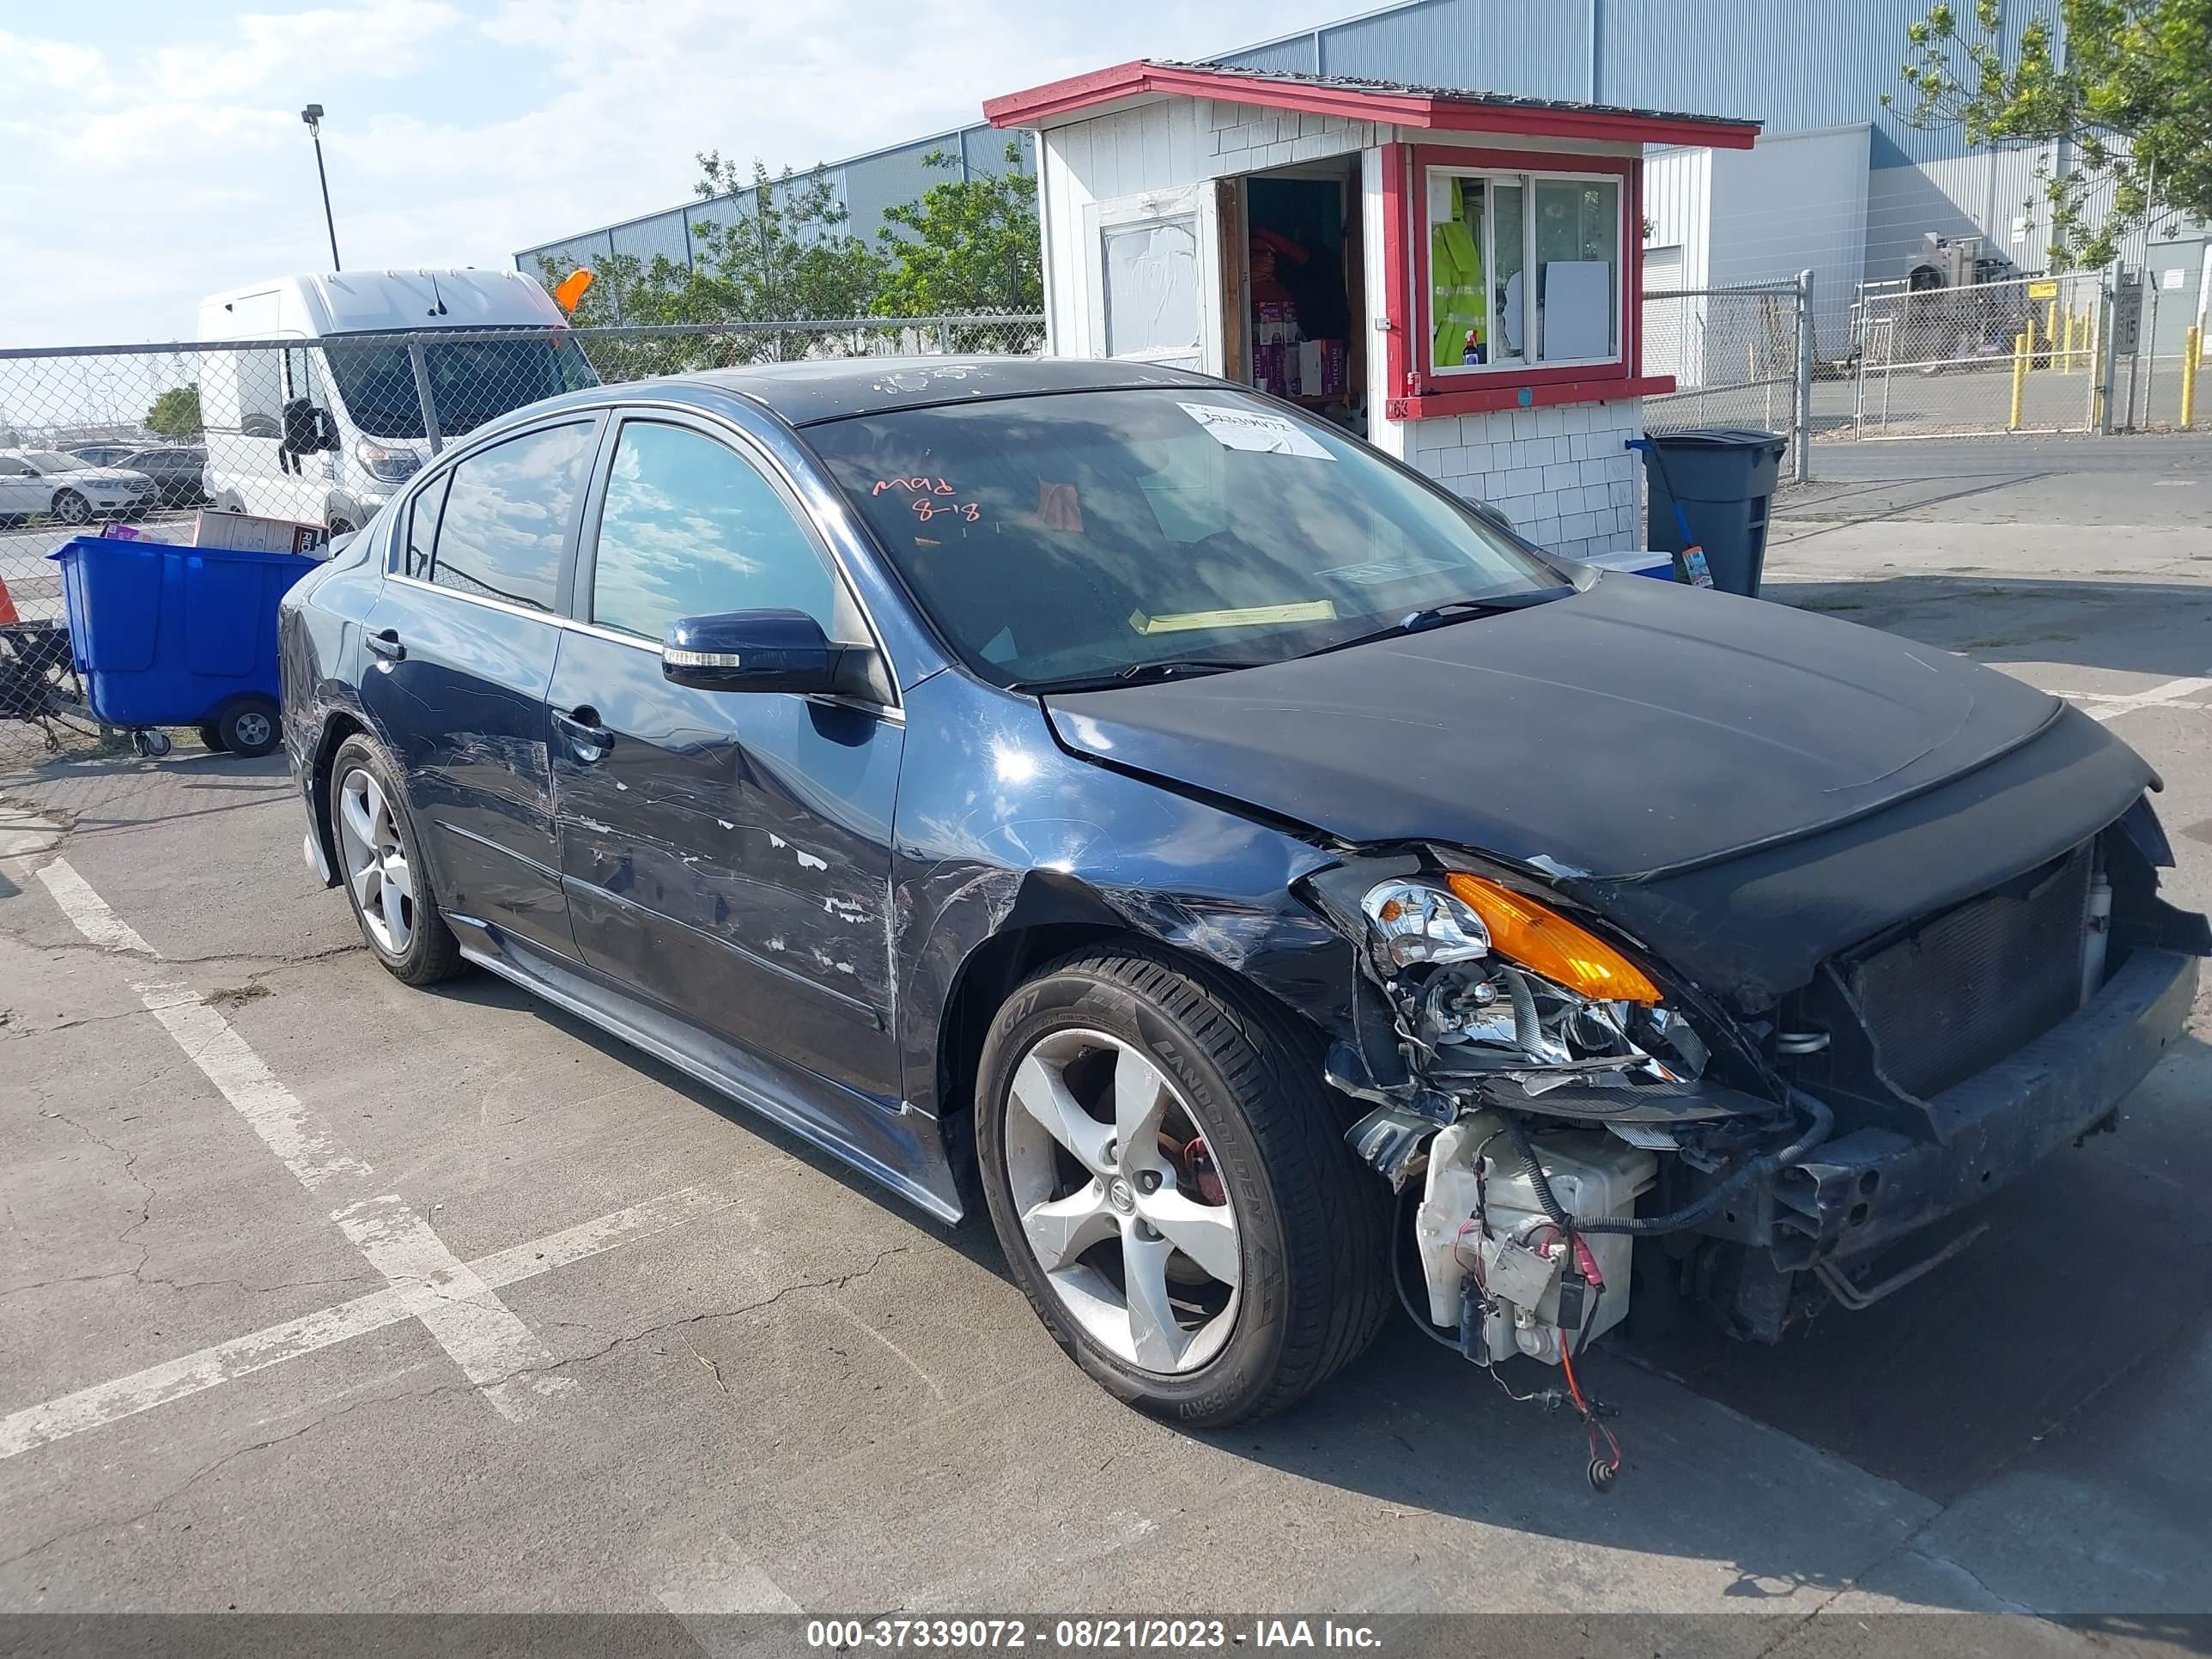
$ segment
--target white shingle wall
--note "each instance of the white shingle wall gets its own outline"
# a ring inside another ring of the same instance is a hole
[[[1637,453],[1623,447],[1626,440],[1641,435],[1640,401],[1632,399],[1601,404],[1564,405],[1424,420],[1408,424],[1407,460],[1460,495],[1486,501],[1505,514],[1522,534],[1542,546],[1573,557],[1600,555],[1644,546],[1641,461]]]
[[[1198,139],[1200,167],[1212,178],[1246,173],[1360,151],[1378,143],[1375,123],[1293,111],[1279,111],[1224,101],[1205,100],[1200,105]]]

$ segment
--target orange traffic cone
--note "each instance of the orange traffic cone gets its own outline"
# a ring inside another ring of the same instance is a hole
[[[3,580],[0,578],[0,625],[18,624],[21,620]]]

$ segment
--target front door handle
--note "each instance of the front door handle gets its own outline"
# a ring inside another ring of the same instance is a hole
[[[395,629],[387,629],[368,634],[364,641],[371,653],[391,661],[404,660],[407,652]]]
[[[567,714],[554,712],[551,717],[554,726],[568,742],[578,761],[587,763],[602,759],[614,744],[614,734],[607,728],[599,724],[597,712],[586,706]]]

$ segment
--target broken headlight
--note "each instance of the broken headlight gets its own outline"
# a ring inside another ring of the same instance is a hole
[[[1422,880],[1393,880],[1378,884],[1366,893],[1361,903],[1377,959],[1394,968],[1405,969],[1425,963],[1443,964],[1480,958],[1490,953],[1491,938],[1480,915],[1450,890]]]
[[[1403,878],[1378,883],[1362,899],[1370,960],[1387,978],[1403,1035],[1432,1062],[1449,1070],[1513,1074],[1532,1095],[1578,1078],[1593,1082],[1611,1073],[1618,1082],[1682,1082],[1698,1077],[1706,1061],[1705,1047],[1679,1014],[1665,1007],[1659,987],[1637,963],[1596,935],[1534,899],[1483,877],[1455,871],[1436,878]]]

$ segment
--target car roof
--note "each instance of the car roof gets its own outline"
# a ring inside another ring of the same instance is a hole
[[[1127,361],[1020,356],[930,356],[814,360],[702,372],[668,378],[739,395],[763,406],[793,427],[902,409],[1056,392],[1152,387],[1204,387],[1220,383],[1190,371]]]

